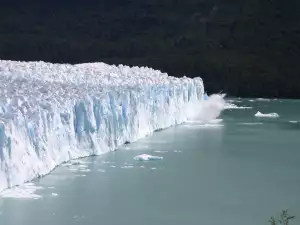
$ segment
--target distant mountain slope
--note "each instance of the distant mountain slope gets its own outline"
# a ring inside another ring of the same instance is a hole
[[[55,62],[66,62],[71,63],[97,61],[137,65],[147,65],[161,69],[175,76],[202,76],[209,92],[223,91],[236,96],[253,96],[300,97],[300,29],[300,0],[294,0],[285,1],[279,0],[172,0],[118,0],[87,2],[83,5],[80,1],[38,1],[24,2],[12,0],[3,4],[0,8],[0,58],[18,60],[41,60]]]

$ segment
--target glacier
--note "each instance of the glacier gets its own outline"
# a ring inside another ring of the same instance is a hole
[[[0,191],[45,175],[62,163],[74,159],[94,155],[98,155],[114,150],[122,144],[133,142],[152,133],[153,131],[166,128],[187,121],[188,117],[192,117],[197,109],[204,99],[204,88],[202,79],[199,77],[191,79],[186,77],[176,78],[148,67],[131,67],[123,65],[109,65],[104,63],[64,64],[55,64],[43,62],[24,62],[4,60],[0,60]]]

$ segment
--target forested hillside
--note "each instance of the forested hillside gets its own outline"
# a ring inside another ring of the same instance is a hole
[[[113,64],[147,65],[164,71],[173,76],[202,76],[209,93],[223,91],[233,96],[254,97],[300,97],[300,0],[285,1],[281,0],[132,0],[66,1],[16,1],[12,0],[2,4],[0,8],[0,59],[23,60],[39,60],[63,63],[76,63],[96,61],[101,61]]]

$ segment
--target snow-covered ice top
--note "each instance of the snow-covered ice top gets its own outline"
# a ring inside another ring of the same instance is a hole
[[[91,155],[95,155],[115,149],[125,142],[132,142],[149,134],[155,130],[165,128],[180,123],[185,122],[190,115],[194,115],[203,99],[204,93],[202,78],[175,78],[159,71],[147,67],[111,66],[104,63],[90,63],[73,65],[65,64],[54,64],[42,62],[21,62],[0,60],[0,191],[6,188],[48,173],[56,166],[68,160]]]
[[[0,60],[0,120],[12,117],[11,113],[15,112],[17,108],[21,108],[23,113],[34,114],[34,110],[39,106],[43,108],[50,108],[49,104],[55,103],[62,107],[66,101],[83,99],[88,95],[95,97],[101,97],[108,92],[114,91],[128,90],[128,88],[137,89],[153,86],[167,86],[165,85],[179,86],[190,83],[192,79],[188,78],[176,78],[156,70],[146,67],[132,67],[120,65],[118,66],[113,66],[103,63],[89,63],[73,65],[67,64],[55,64],[43,62],[21,62]],[[7,107],[11,110],[5,113],[3,107]],[[196,79],[200,83],[202,83],[201,77]]]
[[[0,71],[1,75],[9,76],[13,79],[23,80],[21,78],[33,81],[45,81],[56,84],[58,83],[62,83],[70,85],[77,85],[81,88],[85,88],[87,84],[90,87],[104,88],[119,87],[129,87],[146,84],[151,85],[156,85],[169,84],[170,82],[179,83],[189,79],[190,78],[176,78],[171,76],[158,70],[146,67],[131,67],[122,65],[116,66],[103,63],[88,63],[72,65],[70,64],[55,64],[43,62],[21,62],[0,60]]]

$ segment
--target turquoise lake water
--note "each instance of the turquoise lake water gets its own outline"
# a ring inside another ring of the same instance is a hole
[[[70,225],[74,224],[85,225],[202,225],[251,225],[268,224],[269,217],[278,213],[287,207],[296,218],[295,224],[300,224],[300,101],[292,100],[252,101],[245,99],[233,103],[242,106],[250,106],[252,109],[237,109],[225,110],[221,116],[224,121],[208,126],[204,126],[197,122],[192,122],[161,131],[137,142],[122,147],[116,151],[97,157],[84,158],[80,165],[60,166],[50,174],[32,183],[43,188],[35,192],[42,198],[32,199],[0,198],[0,225]],[[143,153],[165,157],[161,161],[143,162],[134,161],[133,157]],[[277,112],[280,118],[257,118],[253,115],[258,111],[265,113]]]

